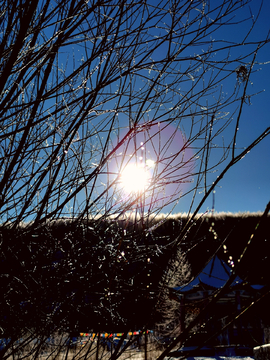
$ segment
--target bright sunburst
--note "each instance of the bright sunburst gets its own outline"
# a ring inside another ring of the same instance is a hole
[[[121,174],[121,183],[123,184],[124,188],[127,192],[132,192],[136,193],[144,191],[148,185],[150,180],[150,175],[147,169],[141,166],[134,164],[130,164],[125,167]]]

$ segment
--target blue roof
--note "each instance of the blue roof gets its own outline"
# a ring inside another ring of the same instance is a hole
[[[175,289],[181,292],[185,292],[190,290],[202,283],[211,287],[215,288],[219,288],[223,286],[227,281],[231,275],[232,269],[222,260],[215,256],[209,262],[198,276],[191,282],[188,285]],[[237,276],[235,280],[233,281],[232,285],[236,285],[244,282]]]

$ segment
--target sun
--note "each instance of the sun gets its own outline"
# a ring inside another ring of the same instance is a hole
[[[140,193],[144,191],[146,191],[145,190],[149,184],[150,179],[150,175],[148,171],[145,167],[134,164],[130,164],[125,167],[125,169],[121,172],[120,176],[120,180],[124,188],[127,192]]]

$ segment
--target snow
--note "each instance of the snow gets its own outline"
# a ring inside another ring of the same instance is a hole
[[[254,358],[250,357],[233,356],[231,357],[221,356],[217,356],[215,357],[188,357],[187,360],[254,360]]]

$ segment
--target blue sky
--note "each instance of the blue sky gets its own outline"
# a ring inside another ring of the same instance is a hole
[[[216,212],[220,212],[224,211],[229,212],[251,212],[264,211],[266,205],[270,200],[270,138],[268,136],[238,163],[232,167],[216,188],[214,196],[214,207]],[[239,135],[237,143],[238,147],[243,148],[253,141],[262,131],[270,125],[269,103],[270,101],[270,63],[262,66],[258,66],[257,69],[261,67],[263,69],[252,74],[251,78],[252,84],[249,85],[248,92],[250,94],[262,91],[262,92],[251,98],[251,105],[245,105],[239,126]],[[262,12],[252,35],[254,39],[262,38],[266,35],[270,28],[269,24],[270,2],[264,0]],[[269,43],[258,53],[257,62],[270,62],[270,45]],[[186,211],[189,205],[189,198],[182,198],[173,212],[181,212]],[[213,201],[213,196],[211,196],[201,209],[202,212],[212,209]],[[248,27],[250,23],[242,23],[240,30],[240,34],[248,31]],[[229,33],[232,38],[236,36],[236,32],[232,31]],[[254,1],[253,6],[257,7]]]
[[[266,205],[270,199],[270,137],[266,137],[261,143],[230,169],[215,189],[215,193],[211,195],[201,208],[199,212],[211,211],[213,207],[216,212],[251,212],[264,211]],[[236,144],[238,153],[251,144],[270,124],[268,105],[270,98],[269,76],[270,70],[270,42],[257,53],[256,64],[250,78],[247,94],[251,96],[250,104],[245,104],[240,121]],[[252,0],[251,5],[237,11],[234,20],[235,26],[223,27],[213,35],[219,46],[223,46],[222,39],[230,42],[241,43],[249,31],[252,24],[251,20],[241,21],[250,17],[250,10],[256,16],[258,12],[258,2]],[[270,2],[264,1],[260,16],[255,26],[246,42],[258,41],[265,39],[270,28],[269,24]],[[181,213],[190,211],[192,193],[181,198],[172,213]],[[234,89],[236,78],[232,76],[221,83],[229,96]],[[243,48],[239,47],[231,49],[232,56],[240,56],[249,49],[254,50],[254,44]],[[223,170],[226,163],[218,166],[215,173],[208,175],[213,182],[219,173]],[[225,130],[224,136],[231,139],[234,132],[234,126]],[[204,193],[200,193],[197,198],[191,211],[194,211]],[[232,114],[235,109],[232,105],[222,109],[226,112]],[[171,206],[163,207],[163,212],[171,211]],[[201,104],[211,99],[203,97]],[[251,53],[247,61],[252,59],[254,53]],[[189,47],[186,55],[191,53]],[[196,48],[200,54],[201,48]],[[227,50],[221,55],[225,56]],[[260,65],[265,62],[269,63],[264,65]],[[220,138],[217,140],[220,146]]]
[[[80,127],[68,132],[66,141],[70,139],[69,148],[65,148],[66,142],[61,145],[54,160],[56,178],[64,189],[60,201],[57,181],[51,195],[51,207],[54,214],[55,204],[63,200],[65,213],[80,212],[85,206],[94,212],[103,212],[106,206],[112,212],[125,208],[121,191],[114,190],[108,180],[111,173],[105,165],[95,181],[95,170],[103,154],[104,144],[114,144],[114,137],[121,140],[121,134],[141,127],[153,121],[155,126],[165,120],[167,125],[180,127],[179,136],[191,141],[188,145],[194,153],[198,149],[205,149],[205,136],[210,126],[212,116],[219,130],[235,110],[234,106],[228,105],[220,110],[216,105],[221,94],[231,95],[237,87],[243,90],[244,84],[238,84],[235,70],[239,65],[239,57],[252,50],[244,61],[251,61],[257,41],[265,39],[269,28],[270,1],[264,1],[260,17],[247,41],[255,43],[241,47],[228,45],[241,43],[252,25],[252,21],[242,21],[250,16],[249,7],[240,8],[230,20],[234,25],[217,27],[217,23],[213,22],[215,31],[208,34],[209,17],[202,18],[208,30],[193,41],[193,36],[198,30],[197,17],[200,13],[195,6],[187,19],[184,15],[174,26],[176,35],[174,45],[167,40],[168,28],[163,22],[170,26],[172,20],[170,13],[156,15],[145,25],[148,30],[140,33],[139,50],[134,61],[138,67],[130,88],[125,85],[119,73],[126,65],[126,60],[134,55],[131,44],[136,44],[136,31],[127,37],[123,36],[128,42],[114,44],[111,34],[106,40],[112,42],[112,50],[106,45],[102,58],[92,48],[92,41],[86,47],[73,43],[74,38],[69,38],[56,56],[60,69],[57,74],[58,65],[52,71],[50,81],[54,83],[56,75],[62,83],[61,91],[66,91],[65,101],[70,103],[64,107],[59,88],[54,84],[42,106],[38,116],[45,116],[46,121],[37,130],[44,134],[44,143],[40,143],[33,168],[38,176],[51,160],[48,154],[63,139],[63,134],[75,117]],[[269,182],[270,178],[270,139],[266,138],[236,165],[232,167],[215,189],[215,193],[201,207],[200,212],[211,210],[213,205],[216,212],[263,211],[270,198]],[[240,122],[236,145],[238,151],[249,145],[270,123],[268,109],[270,91],[269,80],[270,65],[270,44],[268,43],[258,53],[247,93],[251,96],[251,104],[245,104]],[[47,190],[51,175],[47,172],[36,192],[35,178],[29,179],[26,171],[32,163],[22,156],[15,182],[8,189],[8,202],[19,207],[11,216],[17,217],[16,212],[21,211],[26,217],[36,213],[36,205],[31,199],[39,203]],[[150,186],[161,180],[159,189],[170,188],[169,182],[173,179],[173,185],[179,181],[174,177],[179,169],[187,174],[182,155],[186,150],[185,146],[179,146],[181,140],[176,141],[176,150],[170,150],[174,145],[166,131],[162,131],[164,147],[163,159],[155,159],[160,171]],[[203,191],[197,198],[192,209],[190,207],[192,194],[181,198],[171,212],[175,213],[193,211],[203,195]],[[110,85],[106,89],[102,88],[95,102],[91,102],[101,74],[108,69],[113,70],[108,77]],[[213,148],[211,165],[223,155],[223,139],[217,134]],[[142,20],[143,15],[135,11],[129,20],[123,23],[121,29],[121,35]],[[174,55],[165,76],[159,79],[163,66],[163,60],[172,50]],[[234,124],[224,131],[226,147],[233,137]],[[66,83],[64,74],[69,75],[80,66],[80,76],[74,77],[72,82]],[[216,172],[209,175],[208,186],[224,168],[226,163],[217,166]],[[173,206],[158,205],[150,211],[169,212]],[[172,158],[168,154],[178,155],[175,174],[170,168]],[[232,59],[224,70],[221,61],[225,59],[229,50],[232,55]],[[255,0],[250,3],[252,13],[257,14],[259,2]],[[211,6],[220,6],[223,0],[209,1]],[[79,99],[85,89],[87,96],[84,104]],[[199,126],[207,130],[197,138]],[[30,82],[28,91],[35,96],[35,90]],[[118,156],[122,159],[122,155],[113,153],[108,161]],[[180,183],[185,192],[190,191],[186,184]],[[21,198],[20,189],[24,181],[24,194]],[[32,74],[32,67],[24,80],[29,79]],[[217,48],[226,46],[225,50],[215,52]],[[168,165],[162,173],[162,167],[166,160]],[[186,137],[191,127],[195,132]],[[123,46],[124,52],[119,59],[119,53]],[[113,175],[119,176],[121,172],[116,170]],[[84,174],[77,169],[81,169],[82,162]],[[27,118],[27,112],[20,115]],[[94,25],[96,20],[90,17]],[[18,141],[22,133],[18,132]],[[136,206],[131,199],[131,206]],[[70,161],[66,167],[67,157]],[[269,62],[265,65],[259,65],[264,62]],[[38,157],[43,159],[39,164]],[[59,214],[62,208],[59,204]],[[56,115],[49,115],[55,111]]]
[[[267,137],[255,148],[248,154],[236,165],[229,172],[221,183],[221,187],[216,189],[216,211],[231,211],[235,212],[240,211],[263,211],[266,205],[270,200],[270,138]],[[253,74],[252,78],[253,84],[249,88],[249,92],[264,91],[252,97],[250,106],[245,106],[239,128],[240,133],[239,142],[239,146],[245,146],[256,138],[266,127],[270,126],[269,102],[270,100],[270,86],[269,82],[270,76],[270,63],[263,66],[262,70]],[[269,24],[270,2],[264,0],[262,12],[254,32],[254,37],[266,35],[270,28]],[[258,55],[257,61],[266,62],[270,62],[270,44],[268,43]]]
[[[270,139],[266,138],[244,158],[230,170],[216,188],[214,195],[209,197],[208,201],[201,207],[200,212],[204,212],[212,209],[213,203],[215,211],[219,212],[224,211],[229,212],[248,211],[252,212],[263,211],[270,198],[269,182],[270,178],[270,150]],[[268,76],[270,69],[270,63],[263,66],[261,71],[257,71],[261,66],[256,64],[255,71],[251,77],[252,84],[248,86],[248,94],[261,93],[251,98],[252,105],[245,105],[239,126],[239,133],[237,139],[237,148],[242,149],[249,145],[270,123],[268,111],[268,104],[270,97],[270,87],[268,81]],[[225,39],[231,42],[241,42],[249,30],[252,22],[248,20],[234,26],[225,26],[212,35],[217,41],[218,46],[223,46],[222,40]],[[269,1],[265,1],[259,20],[247,41],[257,41],[265,38],[269,28],[268,15],[270,11]],[[177,206],[173,208],[173,213],[189,211],[191,200],[191,194],[180,199]],[[270,43],[258,53],[257,62],[270,62]],[[250,16],[249,8],[246,7],[237,11],[234,21],[236,23]],[[205,43],[195,48],[187,48],[181,56],[187,57],[191,56],[192,52],[207,50],[209,44]],[[236,77],[232,76],[222,83],[229,96],[235,85]],[[119,116],[119,123],[127,132],[129,119],[126,113],[122,112]],[[256,14],[258,10],[258,2],[253,0],[250,4],[252,13]],[[224,168],[224,164],[219,166],[216,173],[208,175],[213,182],[217,175]],[[186,118],[182,121],[187,128],[191,118],[186,115],[189,110],[189,105],[184,113]],[[102,134],[96,134],[97,146],[100,146],[106,137],[102,138]],[[233,56],[241,55],[241,46],[231,50]],[[143,82],[134,86],[135,96],[140,96],[139,86],[143,86]],[[210,96],[197,100],[206,105],[206,101],[213,102]],[[100,116],[92,122],[99,121],[99,126],[103,127],[104,123]],[[189,79],[179,85],[185,89],[186,84],[189,91]],[[230,113],[234,112],[234,107],[230,107],[222,109]],[[114,106],[115,98],[111,102],[107,102],[106,107]],[[93,70],[92,80],[94,84],[97,74]],[[97,69],[104,65],[100,62],[95,64]],[[154,56],[165,55],[161,52],[154,52]],[[171,210],[171,206],[161,209],[166,212]],[[201,82],[195,87],[195,92],[202,86]],[[215,6],[221,2],[219,0],[215,3],[210,2],[211,6]],[[227,129],[224,136],[232,136]],[[140,121],[144,121],[144,115],[140,114]],[[202,195],[199,195],[195,204],[196,206]],[[188,66],[186,59],[181,66]],[[246,53],[249,47],[245,47],[242,53]],[[207,72],[205,78],[210,76],[211,72]],[[136,113],[137,107],[136,103],[133,107]],[[221,55],[226,56],[228,49]],[[253,54],[249,55],[248,61],[252,58]],[[109,127],[111,117],[107,119]],[[94,162],[98,162],[98,159],[90,159]],[[164,141],[166,141],[166,133],[164,132]],[[82,61],[82,57],[78,57],[78,61]],[[121,198],[118,205],[122,204]],[[249,48],[254,49],[254,45]],[[68,47],[68,51],[72,50]],[[66,57],[66,53],[62,56]],[[220,143],[220,139],[216,140]]]

